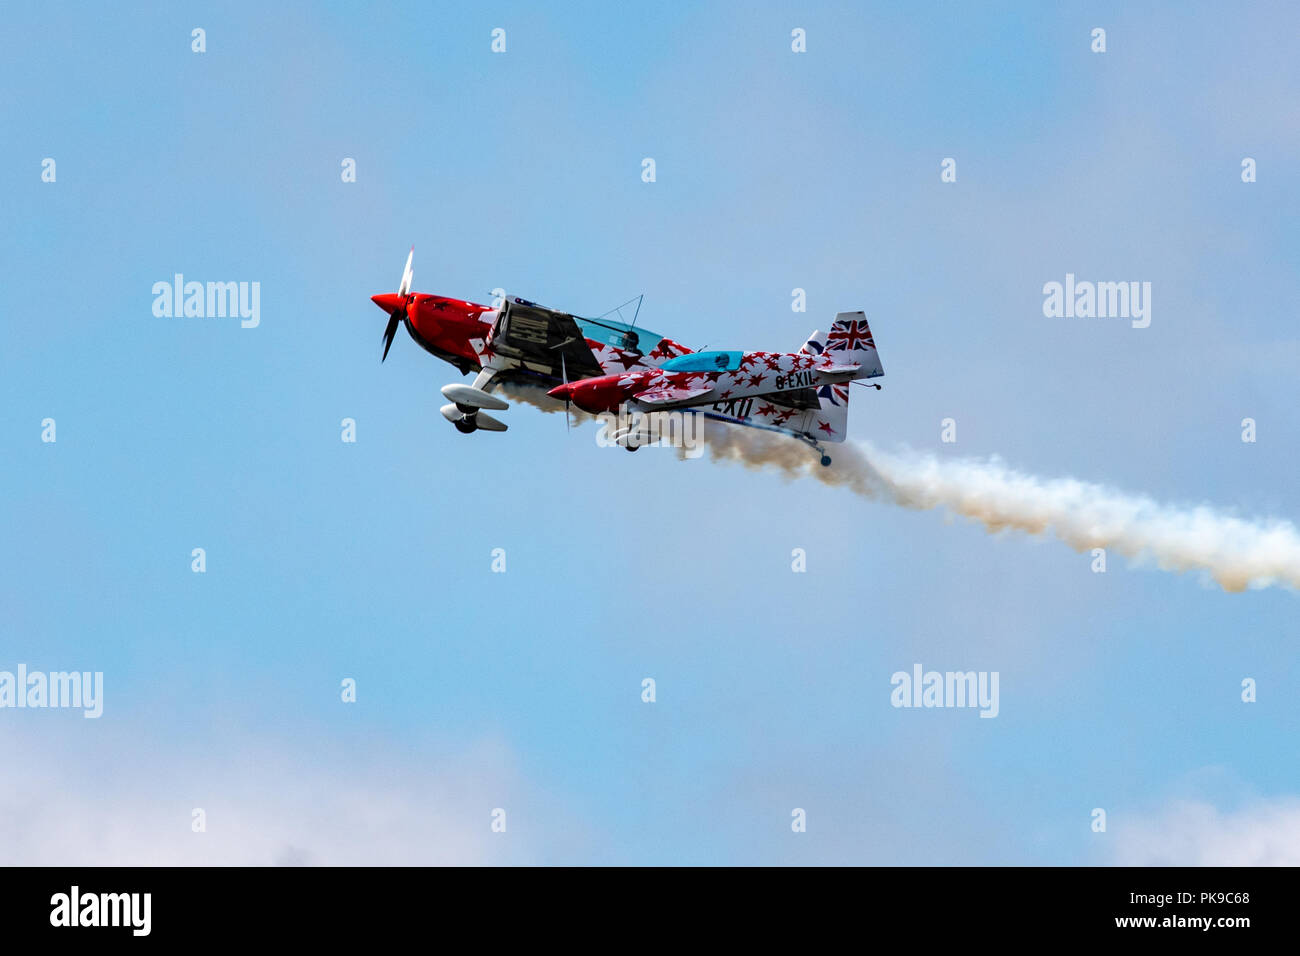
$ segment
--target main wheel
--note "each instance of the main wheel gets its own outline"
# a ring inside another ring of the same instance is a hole
[[[460,432],[464,434],[469,434],[477,430],[478,426],[474,422],[464,419],[453,422],[455,428]]]

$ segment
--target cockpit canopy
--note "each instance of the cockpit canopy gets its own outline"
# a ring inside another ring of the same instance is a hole
[[[574,317],[585,338],[611,347],[641,354],[652,352],[664,337],[659,334],[623,323],[606,319],[589,319]]]
[[[740,368],[744,355],[744,351],[701,351],[673,358],[660,366],[661,370],[675,372],[702,372],[733,371]]]

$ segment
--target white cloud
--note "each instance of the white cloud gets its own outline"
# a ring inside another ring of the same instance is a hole
[[[1122,865],[1261,866],[1300,866],[1300,798],[1287,797],[1253,801],[1227,812],[1203,801],[1179,800],[1156,814],[1113,826],[1116,848],[1113,861]]]
[[[534,862],[528,823],[540,814],[534,798],[514,770],[511,753],[497,742],[482,742],[450,758],[388,755],[382,762],[335,745],[326,758],[282,745],[274,752],[259,744],[223,755],[205,755],[201,746],[181,755],[155,752],[135,741],[117,747],[99,739],[91,750],[79,739],[76,747],[7,734],[0,740],[0,865],[446,865],[523,864]],[[498,806],[507,810],[507,832],[491,832],[491,811]],[[192,809],[206,811],[206,832],[191,831]]]

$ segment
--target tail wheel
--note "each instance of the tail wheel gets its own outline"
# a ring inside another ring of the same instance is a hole
[[[830,465],[833,462],[829,455],[823,454],[820,459],[820,464],[825,467]]]

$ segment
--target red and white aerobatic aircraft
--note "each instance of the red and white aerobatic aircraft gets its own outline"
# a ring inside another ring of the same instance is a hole
[[[449,401],[440,411],[460,432],[505,431],[508,426],[488,413],[510,407],[489,391],[500,383],[522,383],[545,387],[550,395],[592,413],[614,413],[625,405],[630,412],[684,411],[720,421],[784,433],[809,444],[820,453],[823,466],[831,463],[821,443],[845,441],[850,382],[884,375],[871,332],[863,312],[838,313],[827,335],[815,331],[797,352],[694,351],[666,337],[609,318],[589,319],[550,309],[517,297],[504,297],[496,307],[435,295],[411,293],[413,248],[396,294],[377,294],[371,299],[389,315],[381,361],[386,358],[400,322],[419,346],[465,373],[478,372],[472,384],[451,383],[440,390]]]

